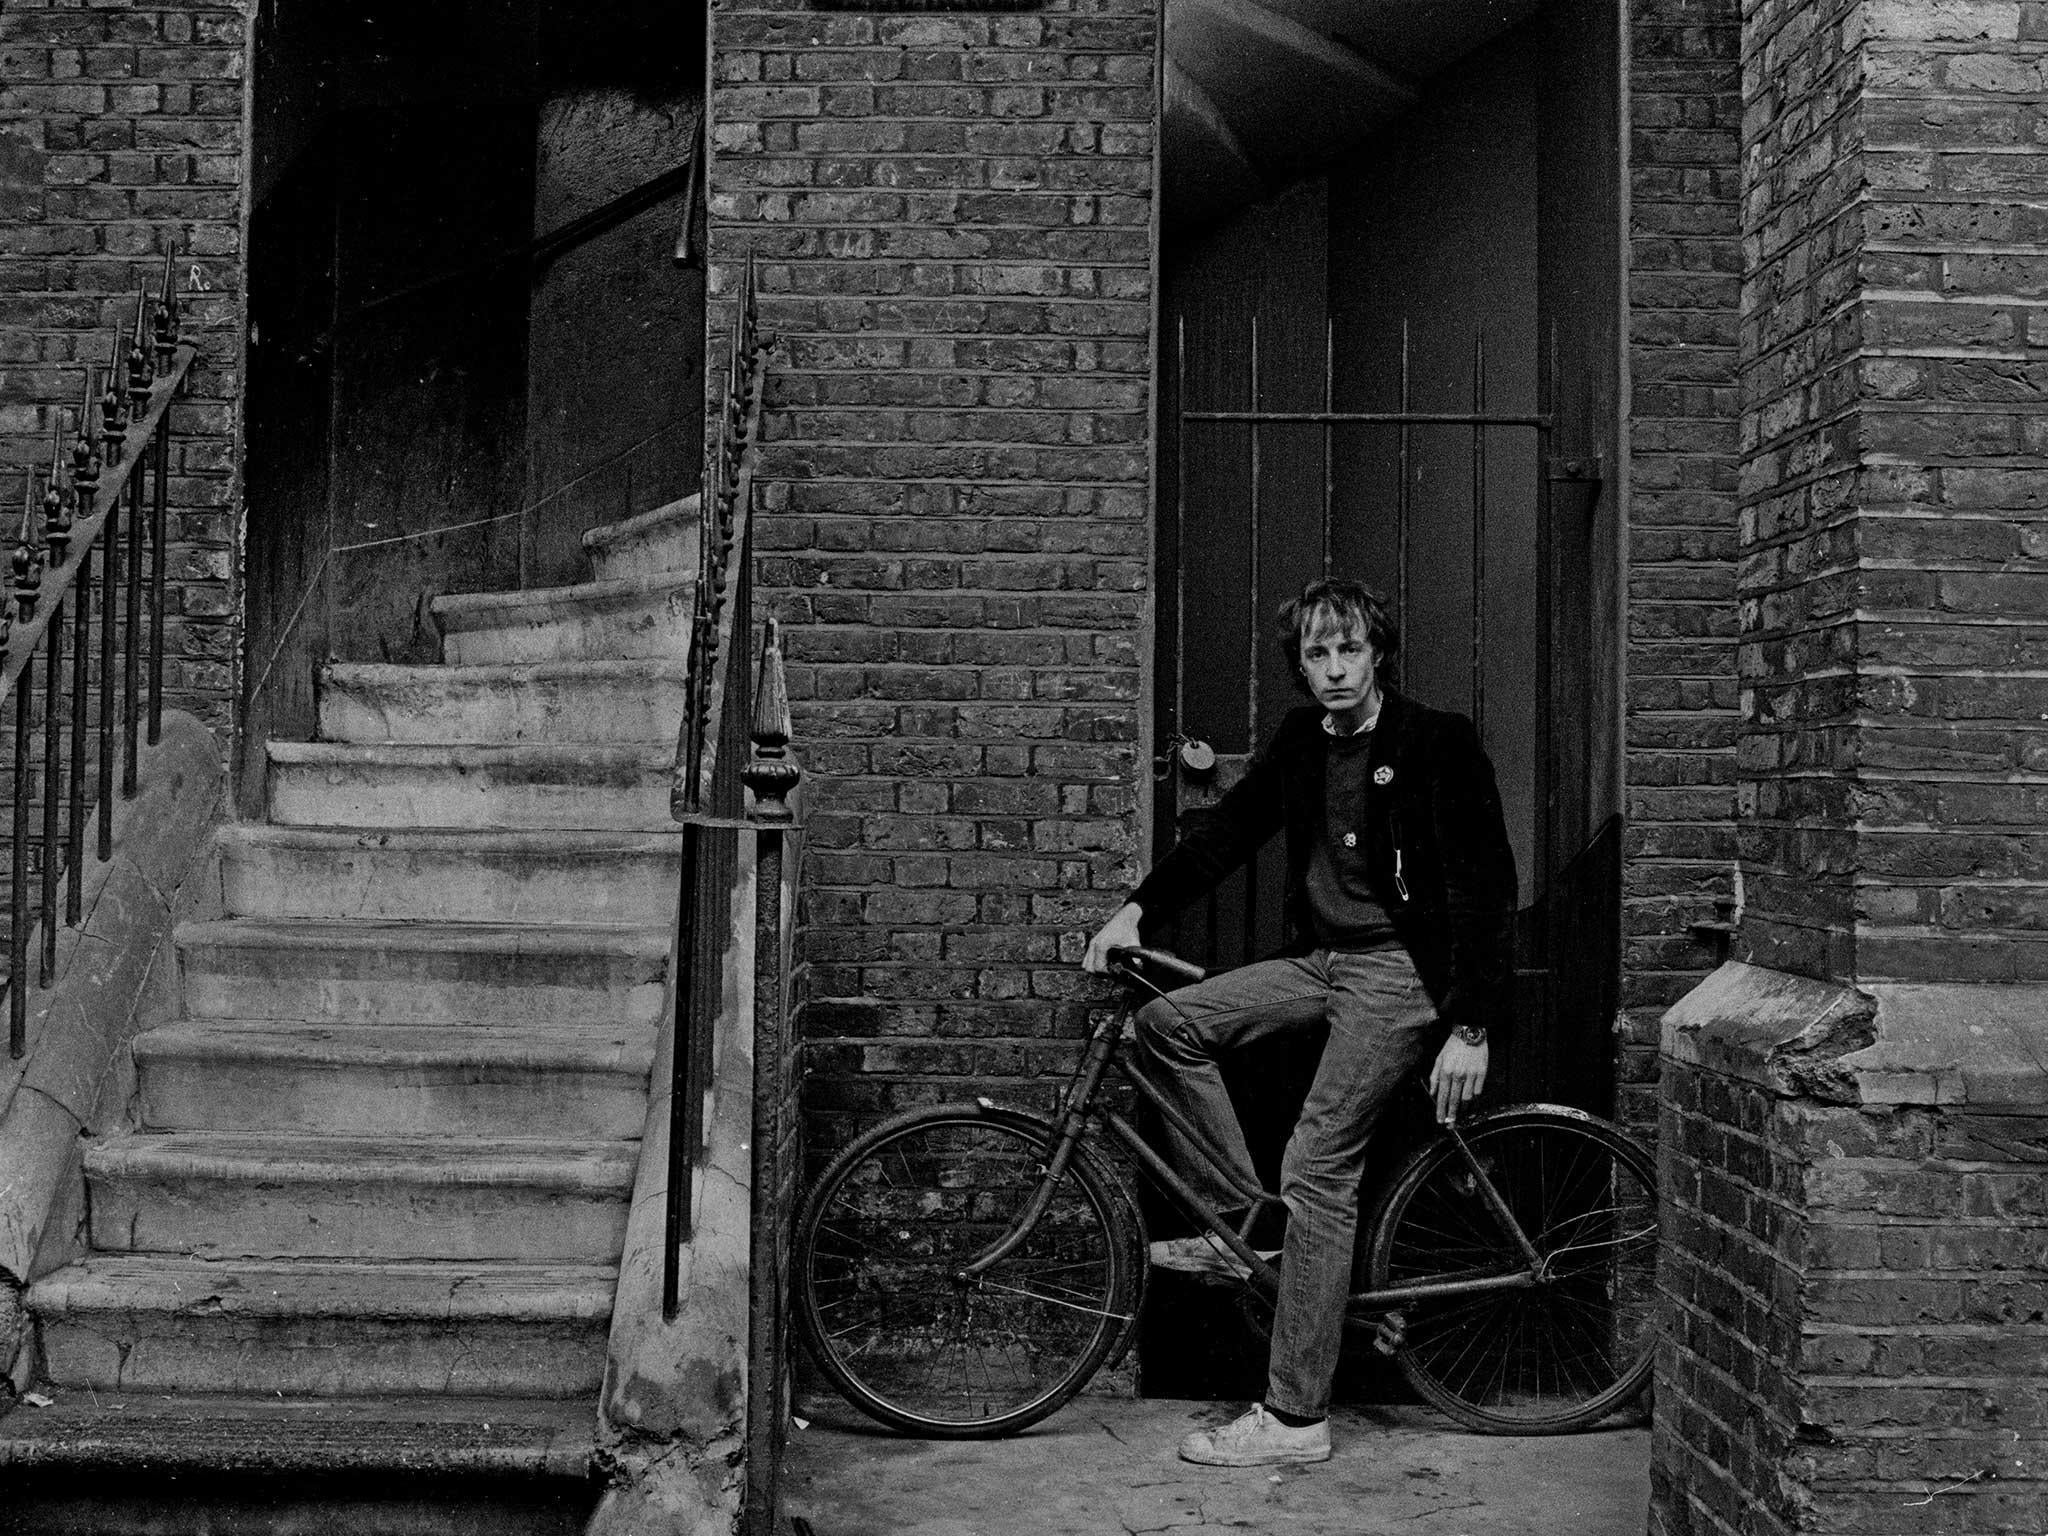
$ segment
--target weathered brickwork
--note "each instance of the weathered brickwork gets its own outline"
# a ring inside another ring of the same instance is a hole
[[[1659,1016],[1719,960],[1716,940],[1691,926],[1725,918],[1734,893],[1735,604],[1737,419],[1736,334],[1741,262],[1738,222],[1740,97],[1738,0],[1637,0],[1631,8],[1629,361],[1631,441],[1626,676],[1626,803],[1622,1038],[1616,1108],[1626,1123],[1645,1128],[1654,1121]]]
[[[2048,1170],[2039,1151],[2048,1122],[2036,1115],[1908,1107],[1862,1108],[1785,1095],[1719,1072],[1668,1062],[1659,1155],[1666,1200],[1661,1278],[1671,1323],[1657,1380],[1652,1536],[1763,1536],[1792,1531],[1885,1533],[2034,1531],[2048,1510],[2048,1341],[2041,1278],[2048,1265]]]
[[[714,10],[709,217],[713,327],[747,252],[757,257],[763,326],[780,337],[764,429],[758,571],[765,605],[786,620],[797,738],[810,778],[802,931],[813,1123],[967,1091],[1027,1092],[1065,1064],[1097,987],[1074,966],[1083,935],[1116,905],[1135,878],[1141,671],[1146,643],[1156,0],[1074,0],[1019,14],[835,14],[787,0]]]
[[[158,283],[164,253],[174,251],[185,300],[181,329],[200,357],[173,417],[166,684],[175,701],[227,735],[236,631],[234,590],[236,427],[241,345],[241,234],[247,20],[240,6],[187,1],[84,6],[5,0],[0,5],[0,463],[0,490],[18,486],[17,466],[48,464],[50,429],[61,409],[67,434],[73,427],[83,364],[105,362],[116,325],[132,324],[138,282]]]
[[[2048,433],[2039,405],[2048,356],[2048,218],[2034,202],[2048,166],[2048,5],[2017,0],[1773,2],[1749,7],[1744,81],[1755,157],[1746,213],[1743,629],[1745,950],[1760,962],[1817,976],[2006,981],[2048,976],[2048,879],[2038,775],[2048,757],[2038,687],[2048,601],[2040,571]]]

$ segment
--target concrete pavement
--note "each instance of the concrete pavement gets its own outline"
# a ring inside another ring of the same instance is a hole
[[[1648,1429],[1634,1426],[1570,1436],[1518,1439],[1473,1434],[1422,1408],[1339,1408],[1332,1461],[1303,1468],[1204,1469],[1179,1462],[1173,1448],[1188,1429],[1226,1422],[1243,1404],[1084,1397],[1019,1437],[1000,1441],[924,1442],[893,1436],[834,1399],[807,1393],[801,1413],[810,1427],[792,1430],[785,1476],[786,1508],[809,1522],[815,1536],[1141,1536],[1217,1536],[1248,1531],[1290,1536],[1509,1536],[1556,1532],[1579,1536],[1642,1536],[1648,1499]]]

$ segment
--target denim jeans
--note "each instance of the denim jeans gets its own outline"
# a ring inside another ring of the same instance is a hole
[[[1319,1417],[1327,1411],[1353,1269],[1360,1191],[1370,1130],[1394,1091],[1419,1066],[1433,1037],[1436,1013],[1405,950],[1397,946],[1363,953],[1317,951],[1305,957],[1262,961],[1219,975],[1147,1004],[1137,1015],[1133,1067],[1224,1154],[1234,1174],[1255,1185],[1253,1164],[1216,1062],[1221,1051],[1327,1020],[1330,1032],[1310,1089],[1285,1151],[1280,1190],[1288,1215],[1269,1366],[1268,1403],[1289,1413]],[[1169,1124],[1167,1150],[1177,1170],[1220,1211],[1243,1207],[1244,1198],[1222,1181]]]

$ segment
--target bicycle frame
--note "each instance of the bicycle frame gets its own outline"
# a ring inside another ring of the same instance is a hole
[[[1128,990],[1112,1015],[1094,1029],[1053,1123],[1046,1174],[1013,1229],[962,1269],[961,1279],[976,1279],[1017,1250],[1042,1218],[1082,1139],[1091,1133],[1093,1116],[1192,1220],[1224,1243],[1249,1268],[1254,1283],[1276,1291],[1280,1272],[1251,1249],[1245,1235],[1260,1208],[1281,1203],[1279,1195],[1238,1178],[1226,1165],[1222,1152],[1122,1058],[1118,1048],[1131,1008]],[[1383,1313],[1406,1303],[1536,1287],[1544,1275],[1544,1261],[1455,1124],[1439,1128],[1454,1142],[1491,1212],[1528,1262],[1526,1268],[1492,1274],[1359,1291],[1348,1296],[1347,1309]],[[1235,1230],[1117,1111],[1094,1106],[1103,1080],[1111,1067],[1193,1146],[1207,1168],[1251,1203],[1241,1229]]]

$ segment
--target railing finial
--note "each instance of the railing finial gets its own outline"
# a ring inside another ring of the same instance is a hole
[[[94,447],[91,414],[95,394],[93,368],[89,363],[83,369],[83,390],[77,417],[76,432],[72,453],[71,479],[76,515],[81,519],[91,516],[99,477],[99,467]]]
[[[110,358],[101,401],[102,465],[113,465],[122,451],[126,433],[127,393],[122,370],[123,365],[121,339],[118,326],[110,345]]]
[[[63,463],[63,413],[60,407],[53,415],[51,461],[43,498],[44,536],[50,547],[50,560],[52,567],[62,567],[71,537],[71,521],[61,482]]]
[[[165,250],[159,298],[154,319],[154,342],[157,355],[157,373],[161,375],[169,372],[177,344],[179,315],[174,272],[175,242]]]
[[[801,779],[801,767],[787,756],[792,726],[778,620],[772,616],[766,618],[751,734],[754,752],[740,777],[755,796],[754,821],[771,824],[789,824],[795,817],[786,800]]]
[[[15,602],[18,610],[17,621],[25,625],[33,618],[38,600],[41,571],[41,561],[34,540],[34,473],[32,469],[25,473],[25,495],[17,545],[12,558]]]
[[[154,376],[151,339],[148,333],[149,301],[146,280],[139,286],[128,360],[128,385],[133,404],[131,414],[139,421],[147,412],[147,398]]]

